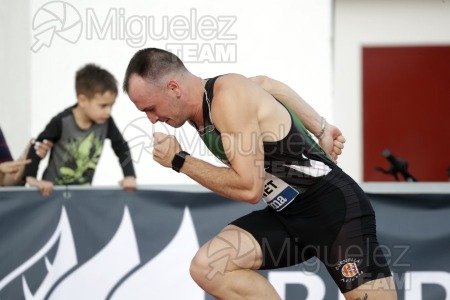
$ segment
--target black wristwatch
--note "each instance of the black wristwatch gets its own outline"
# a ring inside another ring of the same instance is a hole
[[[175,154],[175,155],[172,161],[172,169],[176,171],[176,172],[180,172],[181,169],[185,161],[186,156],[191,154],[184,151],[180,151],[179,153]]]

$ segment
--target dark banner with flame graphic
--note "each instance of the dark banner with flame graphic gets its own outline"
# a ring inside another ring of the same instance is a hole
[[[144,190],[129,193],[115,189],[77,189],[57,190],[48,198],[41,197],[35,190],[27,189],[4,190],[0,192],[0,300],[25,299],[148,299],[167,300],[182,299],[197,300],[212,299],[196,286],[189,274],[189,265],[192,257],[200,246],[208,241],[232,220],[253,210],[264,207],[263,202],[255,206],[229,200],[208,192],[187,192]],[[450,195],[383,195],[369,194],[377,215],[379,241],[393,271],[396,284],[399,290],[399,299],[413,300],[424,299],[445,299],[450,293]],[[283,299],[343,299],[324,267],[319,261],[312,259],[298,266],[261,272],[276,288]],[[350,278],[358,273],[356,260],[344,263],[342,270],[344,276]],[[224,271],[211,266],[211,276],[220,276]]]

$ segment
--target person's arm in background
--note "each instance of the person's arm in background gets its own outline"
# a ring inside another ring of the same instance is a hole
[[[26,156],[28,151],[32,143],[31,139],[25,150],[17,161],[14,161],[1,128],[0,129],[0,186],[11,186],[22,185],[24,184],[23,173],[25,165],[30,163],[32,160],[26,160]],[[52,145],[45,143],[35,145],[35,148],[39,156],[44,157]]]
[[[119,183],[122,188],[127,191],[135,190],[137,186],[136,177],[132,159],[130,150],[128,144],[124,139],[122,135],[118,129],[112,117],[110,117],[108,121],[108,131],[107,136],[111,141],[111,145],[115,153],[119,160],[120,165],[122,169],[124,177]]]
[[[3,180],[0,180],[2,186],[12,186],[23,185],[25,182],[23,176],[24,169],[27,164],[31,163],[31,159],[25,159],[32,143],[31,139],[17,161],[13,161],[2,163],[0,166],[0,170],[3,174]]]
[[[338,128],[328,123],[297,93],[287,85],[281,82],[265,76],[257,76],[248,78],[250,79],[259,85],[277,99],[294,111],[297,116],[312,134],[317,137],[320,145],[331,157],[336,162],[338,155],[341,154],[344,147],[345,139]]]
[[[4,176],[10,172],[11,172],[11,168],[15,168],[17,166],[12,165],[12,163],[13,159],[8,146],[5,138],[2,131],[1,126],[0,129],[0,186],[3,186],[4,178]]]
[[[47,155],[48,151],[52,148],[53,144],[52,142],[45,140],[42,142],[35,142],[34,139],[31,139],[19,158],[15,161],[7,162],[0,164],[0,175],[1,177],[3,174],[3,181],[0,176],[1,185],[6,186],[13,186],[22,185],[26,182],[23,177],[25,165],[31,163],[31,159],[26,159],[31,146],[32,146],[38,156],[42,159]]]
[[[31,162],[31,160],[20,160],[18,161],[14,161],[4,162],[0,164],[0,186],[14,186],[23,184],[22,176],[25,165]]]

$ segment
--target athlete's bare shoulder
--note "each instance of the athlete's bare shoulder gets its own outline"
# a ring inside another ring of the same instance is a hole
[[[287,110],[271,95],[255,82],[244,76],[239,74],[228,74],[217,78],[214,88],[214,97],[212,113],[214,118],[218,119],[225,118],[234,118],[240,115],[245,118],[254,118],[259,125],[262,132],[270,133],[271,140],[281,139],[283,135],[273,134],[271,132],[279,132],[278,127],[281,125],[288,127],[290,126],[290,119]],[[227,115],[222,112],[229,112]]]

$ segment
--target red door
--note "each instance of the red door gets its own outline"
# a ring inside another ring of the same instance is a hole
[[[363,47],[363,154],[364,166],[363,181],[395,181],[394,177],[375,170],[376,166],[387,170],[391,165],[383,155],[383,151],[387,149],[391,151],[396,158],[406,160],[409,164],[407,171],[419,181],[448,181],[450,164],[450,46],[429,46],[425,47]],[[399,179],[403,182],[403,177],[399,174]]]

